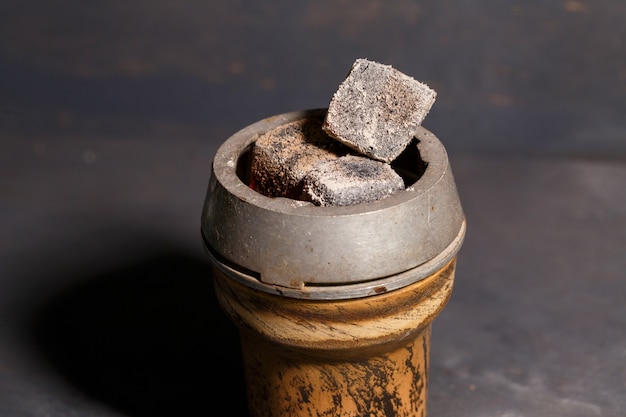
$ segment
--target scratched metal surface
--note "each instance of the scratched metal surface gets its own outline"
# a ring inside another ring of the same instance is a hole
[[[431,85],[440,95],[424,123],[447,147],[468,221],[467,239],[460,253],[454,295],[434,324],[431,356],[429,407],[431,416],[626,416],[626,154],[626,5],[619,0],[538,2],[416,2],[343,1],[193,3],[189,2],[5,2],[0,5],[0,416],[209,416],[217,405],[226,403],[233,415],[246,415],[237,334],[215,304],[208,264],[200,243],[199,219],[214,151],[231,133],[261,118],[289,111],[325,106],[355,57],[367,57],[391,65]]]

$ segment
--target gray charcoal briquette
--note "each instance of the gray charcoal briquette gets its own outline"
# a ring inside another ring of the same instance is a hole
[[[353,155],[347,155],[339,158],[327,161],[319,165],[304,178],[303,199],[308,200],[319,206],[344,206],[376,201],[389,196],[405,188],[403,180],[388,164],[365,157]]]
[[[272,197],[278,197],[299,198],[302,190],[302,180],[308,172],[320,163],[344,155],[351,150],[337,141],[329,137],[321,128],[324,115],[303,118],[277,127],[263,134],[255,141],[251,155],[250,174],[251,178],[250,187],[262,194]]]
[[[363,154],[375,159],[388,163],[394,160],[406,147],[415,135],[419,127],[435,102],[436,92],[425,84],[389,66],[365,59],[357,59],[353,64],[351,70],[331,99],[323,128],[330,136]]]

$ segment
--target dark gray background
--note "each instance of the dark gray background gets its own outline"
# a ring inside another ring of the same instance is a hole
[[[246,415],[237,334],[215,303],[211,275],[200,241],[200,215],[214,152],[228,136],[252,122],[279,113],[325,106],[356,58],[364,57],[390,65],[430,85],[439,95],[424,123],[447,147],[468,222],[467,240],[460,253],[454,295],[433,326],[429,402],[429,416],[626,416],[626,17],[626,3],[620,0],[513,1],[300,1],[296,2],[32,1],[0,3],[0,416],[202,416],[227,406],[230,415]]]

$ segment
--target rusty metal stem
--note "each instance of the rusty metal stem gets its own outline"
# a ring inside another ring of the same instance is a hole
[[[397,290],[370,297],[341,300],[306,300],[283,297],[256,290],[235,281],[215,268],[214,273],[217,295],[221,306],[239,328],[240,332],[250,415],[256,417],[283,416],[305,417],[322,416],[426,416],[426,407],[431,323],[447,303],[452,290],[456,263],[455,258],[436,272],[415,283]]]

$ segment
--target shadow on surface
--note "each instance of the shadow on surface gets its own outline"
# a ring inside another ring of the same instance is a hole
[[[217,407],[227,407],[229,415],[242,416],[247,415],[238,335],[236,330],[220,310],[216,300],[209,265],[182,253],[166,252],[147,257],[144,261],[122,267],[94,277],[78,277],[72,282],[80,282],[48,300],[37,313],[31,327],[32,341],[45,359],[68,381],[87,395],[131,416],[212,416]]]

